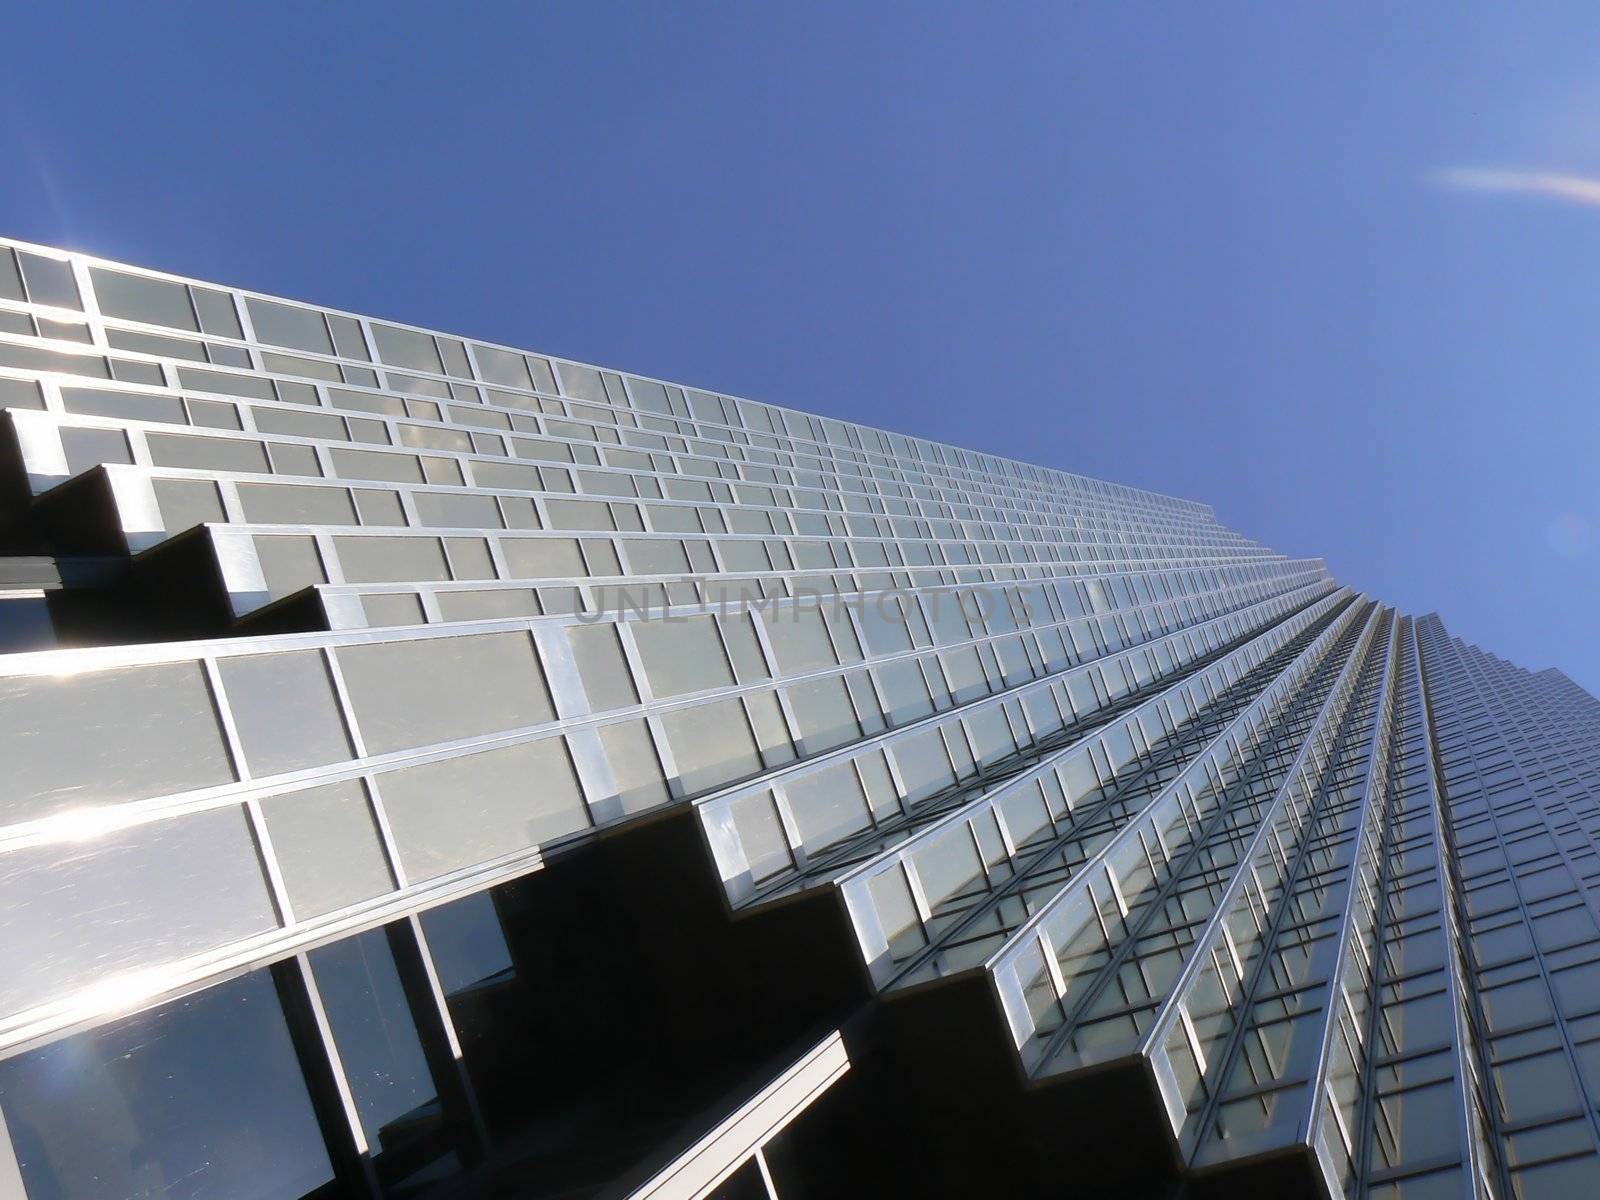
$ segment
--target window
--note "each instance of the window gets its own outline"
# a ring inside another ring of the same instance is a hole
[[[223,658],[218,664],[229,704],[251,772],[256,778],[344,760],[351,756],[351,748],[323,656],[317,650]]]
[[[168,533],[175,533],[205,522],[223,523],[227,519],[216,485],[208,481],[180,479],[156,479],[152,481],[163,526]]]
[[[785,782],[784,790],[804,848],[812,854],[872,825],[872,819],[856,773],[849,762],[792,777]]]
[[[257,342],[328,355],[333,353],[333,344],[322,313],[316,310],[248,297],[246,302]]]
[[[436,538],[343,536],[333,539],[346,583],[370,583],[440,581],[450,578],[440,541]]]
[[[189,289],[203,332],[216,336],[243,339],[243,333],[233,296],[227,293],[195,286]],[[249,366],[247,356],[245,360],[234,365]],[[221,348],[212,346],[213,354]]]
[[[640,654],[652,693],[659,699],[733,684],[734,679],[712,617],[701,617],[634,622],[629,625]]]
[[[637,703],[638,697],[613,624],[567,626],[566,632],[591,710],[598,711],[629,706]]]
[[[306,587],[325,582],[326,576],[315,541],[311,536],[261,536],[253,539],[253,544],[271,599],[278,599],[292,594]]]
[[[314,950],[308,956],[329,1024],[380,1182],[393,1193],[406,1194],[406,1177],[437,1175],[437,1161],[453,1152],[451,1132],[386,931],[377,928]]]
[[[246,520],[254,523],[277,524],[347,525],[357,524],[356,513],[348,492],[342,488],[244,483],[236,485]]]
[[[336,352],[339,356],[369,362],[371,357],[367,349],[359,321],[350,317],[330,313],[326,315]],[[376,386],[376,377],[370,372],[357,372],[350,368],[343,368],[347,382],[364,382],[369,386]],[[197,289],[196,294],[197,304],[202,300]],[[202,310],[202,320],[206,319]]]
[[[892,754],[904,787],[906,800],[913,802],[926,798],[955,781],[945,744],[936,730],[928,730],[905,737],[893,745]]]
[[[415,882],[545,842],[589,825],[588,814],[563,739],[556,737],[414,766],[378,776],[377,781],[406,874]]]
[[[92,266],[90,272],[101,311],[107,316],[199,332],[200,326],[186,286],[179,283]]]
[[[814,754],[855,740],[861,733],[847,690],[841,678],[832,677],[791,686],[787,691],[807,752]]]
[[[554,713],[530,636],[524,631],[343,646],[337,652],[357,721],[369,753],[381,753],[552,721]]]
[[[872,903],[887,941],[891,960],[900,963],[927,945],[928,940],[915,904],[904,869],[897,864],[870,879],[868,888]]]
[[[294,1200],[332,1181],[333,1173],[273,982],[267,971],[257,971],[182,999],[0,1062],[0,1100],[28,1195],[73,1200],[123,1200],[127,1197],[255,1197],[264,1200]]]
[[[603,726],[598,731],[601,744],[612,773],[613,783],[625,813],[630,814],[645,811],[669,800],[663,773],[648,729],[644,721],[625,721]]]
[[[276,928],[277,923],[252,835],[242,807],[232,805],[150,822],[81,841],[44,844],[7,852],[0,880],[0,909],[8,918],[0,924],[0,961],[29,964],[27,970],[0,973],[0,1007],[9,1014],[116,976],[119,972],[158,966]]]
[[[762,791],[732,800],[730,810],[733,824],[751,871],[752,882],[759,883],[793,866],[792,857],[770,792]]]
[[[589,368],[565,363],[561,363],[559,368],[563,394],[581,399],[603,404],[609,402],[599,372]]]
[[[683,542],[671,539],[630,539],[625,540],[626,551],[633,573],[648,575],[683,575],[690,573],[690,565]]]
[[[761,762],[742,707],[737,699],[668,712],[660,718],[677,764],[680,780],[686,793],[694,794],[754,773],[761,768]]]
[[[440,374],[444,373],[443,364],[433,338],[429,334],[374,322],[372,328],[379,360],[385,365]]]
[[[61,677],[43,675],[0,678],[0,763],[4,763],[8,822],[32,820],[67,809],[111,801],[129,801],[229,782],[234,775],[202,668],[195,661],[132,667]]]
[[[536,579],[556,578],[560,579],[587,578],[587,571],[576,540],[564,538],[534,538],[521,537],[503,539],[501,545],[509,569],[513,578]]]
[[[303,920],[376,897],[395,887],[361,782],[349,780],[268,798],[261,803],[269,835],[297,919]]]
[[[796,604],[774,609],[765,614],[766,628],[776,656],[781,674],[787,675],[836,666],[837,660],[822,615],[817,609]]]
[[[82,304],[70,263],[64,260],[53,259],[19,250],[17,255],[27,287],[28,299],[37,304],[81,310]]]
[[[904,659],[883,664],[876,668],[880,689],[884,698],[885,713],[891,725],[898,725],[932,713],[935,709],[924,677],[916,659]]]
[[[987,694],[990,686],[977,652],[971,645],[940,652],[952,695],[959,705]]]
[[[765,661],[750,617],[745,614],[731,614],[718,618],[725,644],[733,661],[740,684],[755,682],[769,677]]]
[[[249,473],[269,473],[266,457],[261,445],[253,440],[152,433],[146,439],[155,465]]]
[[[955,826],[915,853],[913,861],[931,910],[935,910],[948,899],[986,888],[986,874],[969,826],[964,822]]]
[[[485,382],[507,387],[529,389],[532,385],[526,363],[520,355],[507,351],[474,343],[474,353]]]

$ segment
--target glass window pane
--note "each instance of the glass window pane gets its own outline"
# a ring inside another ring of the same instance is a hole
[[[266,378],[186,367],[179,367],[180,382],[184,387],[204,392],[240,396],[257,399],[274,400],[276,395],[272,381]]]
[[[906,799],[913,802],[923,799],[954,782],[954,775],[945,746],[936,729],[910,735],[893,746],[892,753],[904,786]]]
[[[453,339],[442,337],[436,340],[446,368],[445,373],[461,379],[472,379],[472,373],[463,344]]]
[[[337,651],[357,722],[369,753],[381,753],[552,721],[554,713],[530,636],[525,631],[346,646]]]
[[[753,881],[759,883],[792,866],[793,860],[770,792],[762,791],[733,800],[730,808],[733,824],[751,871]]]
[[[562,738],[551,738],[403,769],[377,777],[383,801],[406,874],[415,882],[543,842],[588,826],[588,815]]]
[[[502,546],[508,567],[515,578],[537,579],[558,578],[587,578],[587,572],[576,540],[563,538],[536,538],[520,537],[503,539]]]
[[[626,551],[633,573],[647,575],[682,575],[690,573],[690,564],[682,542],[672,539],[643,540],[639,539],[625,539]]]
[[[27,285],[30,299],[33,303],[81,310],[82,305],[70,263],[18,250],[18,256]]]
[[[229,293],[194,286],[191,291],[203,331],[208,334],[242,340],[243,334],[233,296]]]
[[[79,414],[143,420],[172,424],[185,424],[183,402],[177,396],[96,389],[66,387],[62,389],[63,404],[68,412]],[[196,406],[204,402],[195,401]]]
[[[327,315],[337,354],[342,357],[364,361],[370,361],[370,356],[363,337],[359,321],[353,318],[336,314]]]
[[[341,488],[241,483],[236,486],[246,520],[254,523],[310,525],[347,525],[357,523],[355,511],[347,491]]]
[[[532,386],[527,368],[522,356],[506,351],[474,343],[474,353],[483,378],[486,382],[502,386],[527,389]]]
[[[248,440],[161,433],[152,433],[146,436],[152,460],[156,465],[250,473],[268,473],[268,466],[264,451],[258,443]]]
[[[14,253],[8,248],[0,247],[0,298],[22,302],[27,301],[19,268]]]
[[[886,714],[891,724],[901,724],[932,713],[934,707],[923,675],[916,659],[905,659],[880,665],[876,670],[887,710]]]
[[[591,709],[596,712],[637,704],[638,698],[613,625],[605,624],[569,626],[566,631]]]
[[[406,1177],[451,1152],[451,1134],[385,930],[375,929],[311,951],[308,958],[380,1181],[399,1194],[409,1194],[401,1185]]]
[[[31,380],[17,379],[0,379],[0,407],[14,408],[41,409],[45,407],[43,397],[38,384]]]
[[[533,592],[526,589],[499,589],[497,590],[440,592],[437,596],[441,618],[445,621],[462,621],[514,617],[537,616],[540,611]]]
[[[132,462],[132,454],[125,434],[121,430],[89,427],[66,427],[61,430],[61,441],[69,472],[75,475],[103,464]]]
[[[364,615],[369,626],[401,626],[426,624],[426,617],[419,598],[414,593],[395,593],[391,594],[371,594],[361,597]]]
[[[313,309],[287,305],[249,297],[246,301],[257,341],[322,354],[333,354],[333,345],[321,312]]]
[[[906,616],[897,598],[887,593],[866,600],[856,609],[869,653],[876,655],[892,654],[912,649],[912,641]]]
[[[573,397],[604,404],[608,401],[599,373],[593,369],[563,362],[559,367],[563,394]]]
[[[743,684],[755,682],[770,677],[750,616],[743,614],[731,614],[721,618],[719,622],[726,645],[734,662],[739,682]]]
[[[346,583],[373,583],[441,581],[451,578],[439,539],[414,537],[351,537],[336,537],[335,544]]]
[[[81,841],[45,843],[0,855],[0,962],[27,964],[27,970],[0,971],[0,1012],[13,1013],[88,985],[103,983],[121,971],[158,966],[272,929],[278,924],[243,808],[230,806],[160,820]]]
[[[760,749],[767,766],[774,767],[793,760],[797,757],[776,692],[745,693],[743,700]]]
[[[0,343],[0,366],[15,367],[32,371],[50,371],[101,379],[110,378],[110,372],[104,357],[61,353],[31,346]]]
[[[450,998],[513,970],[513,960],[490,892],[481,892],[422,913],[421,921],[442,991]]]
[[[771,610],[764,615],[767,630],[782,674],[786,675],[835,666],[837,661],[822,615],[816,609],[795,605]]]
[[[361,782],[349,780],[264,799],[262,806],[276,859],[283,874],[296,919],[305,920],[391,891],[394,885]]]
[[[851,765],[845,763],[791,778],[785,783],[785,790],[803,846],[813,853],[871,825],[871,817],[857,777]]]
[[[791,686],[787,691],[808,755],[853,741],[860,736],[860,729],[843,679],[834,677]]]
[[[98,267],[90,267],[90,273],[101,311],[107,316],[199,332],[199,325],[189,299],[188,290],[184,285],[164,280],[130,274]]]
[[[754,773],[762,767],[741,703],[734,699],[666,713],[661,719],[678,768],[680,779],[687,793],[696,793]]]
[[[641,721],[627,721],[604,726],[599,731],[599,735],[624,812],[631,814],[649,809],[668,800],[669,796],[654,745],[645,723]]]
[[[227,517],[216,485],[210,481],[181,479],[155,479],[153,485],[163,526],[168,533],[175,533],[205,522],[226,523]]]
[[[379,359],[383,363],[390,366],[443,374],[443,365],[432,337],[424,333],[375,322],[371,326]]]
[[[294,1200],[332,1181],[332,1170],[273,983],[268,972],[258,971],[169,1004],[51,1044],[0,1063],[0,1098],[29,1197],[80,1200],[125,1200],[129,1197],[200,1198],[249,1197],[258,1200]]]
[[[218,663],[228,701],[252,775],[259,777],[345,760],[351,756],[351,748],[324,659],[318,650],[224,658]]]
[[[680,619],[634,622],[630,626],[641,656],[651,690],[658,699],[732,684],[734,680],[711,616]]]
[[[542,392],[554,395],[558,392],[553,370],[550,363],[546,359],[535,357],[524,357],[532,375],[535,389]]]
[[[196,662],[131,667],[71,676],[22,676],[0,679],[0,763],[5,764],[5,822],[34,819],[79,806],[181,792],[231,781],[235,777],[203,672]]]
[[[92,343],[93,339],[87,324],[79,321],[53,319],[40,316],[37,320],[38,337],[51,339],[72,341],[87,344]],[[190,345],[186,340],[159,338],[163,342],[170,342],[182,346]],[[111,343],[116,346],[114,334]]]
[[[252,539],[271,599],[278,599],[319,583],[327,582],[315,540],[309,536],[263,536]]]

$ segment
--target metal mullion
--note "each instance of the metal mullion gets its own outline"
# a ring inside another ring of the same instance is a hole
[[[302,951],[275,965],[281,993],[287,992],[286,1015],[303,1059],[312,1069],[307,1082],[317,1106],[323,1110],[318,1121],[333,1144],[327,1146],[337,1174],[373,1200],[383,1195],[373,1161],[373,1156],[309,958]]]
[[[490,1141],[474,1089],[466,1069],[458,1037],[417,911],[385,927],[386,938],[398,970],[409,1010],[423,1048],[425,1058],[450,1124],[455,1127],[462,1159],[470,1166],[488,1156]]]
[[[1229,880],[1201,934],[1191,944],[1190,955],[1140,1041],[1140,1052],[1147,1057],[1155,1055],[1165,1043],[1175,1018],[1188,1018],[1185,998],[1202,973],[1224,932],[1239,993],[1236,1003],[1242,1004],[1250,992],[1242,972],[1254,974],[1250,963],[1243,960],[1232,938],[1227,919],[1242,896],[1255,912],[1255,895],[1268,896],[1255,868],[1258,851],[1265,847],[1286,802],[1313,758],[1320,760],[1315,770],[1320,771],[1327,755],[1318,751],[1320,733],[1337,712],[1342,723],[1358,679],[1357,663],[1365,662],[1380,615],[1374,604],[1328,693],[1311,720],[1308,735],[1299,738],[1299,748],[1285,770],[1283,780],[1264,804],[1254,832],[1237,859]],[[1212,1059],[1219,1062],[1227,1061],[1243,1028],[1240,1024]],[[1163,1096],[1181,1145],[1186,1144],[1185,1121],[1178,1121],[1173,1110],[1174,1097]],[[1261,926],[1268,913],[1258,914],[1255,924],[1263,930],[1258,946],[1265,947],[1270,941],[1270,922]],[[1215,1104],[1215,1087],[1206,1087],[1205,1111]],[[1193,1150],[1186,1146],[1185,1157]]]
[[[1064,746],[1048,752],[1040,762],[1019,774],[1009,777],[921,829],[911,831],[907,842],[898,847],[896,852],[906,849],[909,844],[935,832],[957,819],[969,820],[984,811],[999,812],[997,805],[1000,797],[1016,787],[1054,771],[1062,760],[1095,743],[1111,724],[1137,714],[1142,704],[1128,711],[1110,714],[1106,723],[1097,727]],[[1063,834],[1057,827],[1057,837],[1080,836],[1085,832],[1069,825],[1069,833]],[[1185,739],[1177,745],[1182,748],[1191,747],[1192,739]],[[1259,636],[1263,638],[1271,637],[1280,627],[1276,627]],[[1159,693],[1143,703],[1158,701],[1166,693]],[[1248,645],[1236,649],[1235,653],[1250,650]],[[1206,672],[1217,664],[1200,669]],[[1183,681],[1169,686],[1182,686]]]
[[[1248,826],[1234,827],[1228,819],[1240,811],[1236,803],[1213,813],[1211,828],[1198,833],[1185,856],[1157,897],[1145,904],[1145,911],[1153,916],[1160,913],[1162,903],[1173,895],[1198,886],[1209,888],[1221,882],[1232,872],[1227,868],[1208,866],[1198,876],[1184,873],[1204,847],[1218,845],[1218,838],[1238,843],[1243,841]],[[1143,925],[1137,929],[1130,929],[1106,966],[1101,969],[1100,977],[1107,980],[1120,964],[1136,956],[1137,942],[1151,931]],[[1254,872],[1253,860],[1242,849],[1234,869],[1251,871],[1259,891],[1266,893]],[[1235,965],[1242,960],[1225,922],[1221,927],[1221,936]],[[1203,930],[1188,943],[1191,950],[1201,942],[1206,922],[1192,920],[1181,928]],[[1087,1011],[1100,991],[1098,987],[1083,997],[1077,1012]],[[1061,1042],[1074,1022],[1070,1019],[1054,1037],[1055,1044]],[[1180,1015],[1192,1037],[1193,1033],[1188,1014],[1180,1010]],[[1258,829],[1271,834],[1271,826],[1263,823],[1263,817],[1256,820]],[[1284,887],[1278,898],[1286,897],[1291,889]],[[1300,988],[1292,988],[1282,994],[1291,994]],[[1158,1009],[1162,1006],[1158,1000],[1153,1007]]]
[[[1308,1074],[1308,1109],[1298,1126],[1296,1140],[1306,1143],[1317,1155],[1316,1140],[1321,1109],[1321,1093],[1326,1084],[1338,1029],[1338,1003],[1349,1004],[1341,989],[1346,957],[1351,951],[1362,878],[1362,856],[1372,835],[1378,838],[1378,872],[1384,871],[1389,833],[1388,773],[1391,765],[1396,671],[1400,650],[1401,628],[1399,615],[1391,613],[1383,676],[1379,683],[1368,760],[1360,790],[1361,800],[1353,824],[1354,844],[1343,885],[1347,891],[1335,937],[1335,950],[1325,986],[1323,1009],[1325,1026],[1318,1056]],[[1352,1145],[1349,1156],[1351,1171],[1355,1169],[1357,1148]],[[1376,811],[1378,824],[1375,834],[1368,816]],[[1336,1105],[1332,1106],[1343,1130],[1344,1120]],[[1378,1008],[1378,996],[1371,995],[1368,1006]],[[1374,906],[1374,926],[1382,915]],[[1367,985],[1370,992],[1375,981],[1369,978]]]
[[[1411,621],[1410,632],[1429,792],[1433,814],[1432,837],[1440,895],[1440,934],[1444,947],[1442,971],[1451,1006],[1452,1041],[1461,1118],[1457,1134],[1461,1163],[1475,1190],[1485,1171],[1491,1172],[1503,1195],[1512,1195],[1509,1171],[1499,1145],[1482,1146],[1474,1122],[1480,1120],[1488,1126],[1489,1138],[1499,1138],[1501,1122],[1492,1108],[1480,1113],[1471,1080],[1488,1078],[1487,1055],[1465,1019],[1468,1011],[1479,1029],[1487,1028],[1480,996],[1472,978],[1461,976],[1464,968],[1470,973],[1471,965],[1461,941],[1461,931],[1457,921],[1458,891],[1454,871],[1456,851],[1447,819],[1447,800],[1433,714],[1433,701],[1416,621]],[[1574,1049],[1563,1022],[1558,1022],[1559,1036],[1569,1062],[1576,1062]],[[1485,798],[1486,821],[1503,856],[1504,848],[1498,826],[1489,812]],[[1522,921],[1527,921],[1520,894],[1513,882],[1512,889]],[[1550,984],[1536,946],[1535,959],[1546,989]],[[1600,1129],[1591,1112],[1591,1128],[1598,1138]],[[1491,1161],[1483,1164],[1479,1150],[1487,1150]]]
[[[292,926],[296,921],[286,882],[275,852],[259,798],[252,796],[242,801],[260,864],[265,874],[271,898],[280,926]],[[236,776],[242,781],[249,781],[251,777],[238,728],[227,697],[216,660],[208,657],[201,660],[207,684]]]
[[[1143,819],[1176,794],[1176,789],[1187,780],[1189,772],[1202,766],[1207,757],[1203,751],[1185,770],[1154,794],[1118,831],[1115,836],[1075,869],[1070,880],[1047,903],[1041,906],[1025,923],[1009,933],[1004,944],[985,961],[984,968],[994,974],[1001,969],[1000,959],[1025,943],[1029,930],[1044,928],[1050,914],[1063,908],[1075,897],[1086,893],[1098,866],[1108,864],[1116,851],[1132,841],[1130,831],[1136,831]],[[1318,642],[1340,627],[1337,621],[1282,669],[1274,679],[1265,683],[1256,700],[1207,743],[1214,747],[1222,742],[1231,728],[1259,707],[1277,684],[1287,678],[1312,657]],[[1027,868],[1019,868],[1017,875],[995,894],[992,904],[1027,887]],[[1109,870],[1105,873],[1120,912],[1125,917],[1129,911],[1114,875]],[[1071,840],[1072,834],[1043,849],[1032,862],[1044,863],[1058,846]],[[1214,834],[1232,808],[1220,807],[1211,817],[1211,829]],[[1040,1052],[1041,1061],[1049,1055],[1051,1046],[1060,1040],[1065,1023]],[[955,930],[971,925],[981,913],[973,912]],[[939,948],[933,947],[916,961],[931,957]],[[1306,666],[1304,678],[1309,678],[1312,668]],[[1329,640],[1329,650],[1339,639]],[[1200,841],[1191,850],[1198,852]],[[1280,700],[1288,704],[1287,695]]]

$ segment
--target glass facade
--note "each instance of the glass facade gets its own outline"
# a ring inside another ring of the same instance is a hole
[[[28,245],[0,241],[0,554],[60,565],[56,575],[0,574],[0,1194],[55,1197],[1052,1195],[1561,1196],[1600,1194],[1600,807],[1594,803],[1600,704],[1556,671],[1524,671],[1223,526],[1206,505],[753,401]],[[1093,1135],[1097,1108],[1148,1146],[1136,1154]]]

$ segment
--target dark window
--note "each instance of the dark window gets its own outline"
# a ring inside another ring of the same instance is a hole
[[[275,1200],[302,1196],[332,1180],[332,1171],[274,986],[267,972],[256,972],[176,1002],[49,1045],[0,1064],[0,1099],[30,1200],[119,1200],[136,1196],[178,1200]]]
[[[448,1173],[455,1167],[452,1136],[386,932],[378,928],[317,949],[308,956],[374,1164],[386,1191],[404,1195],[413,1184]]]

